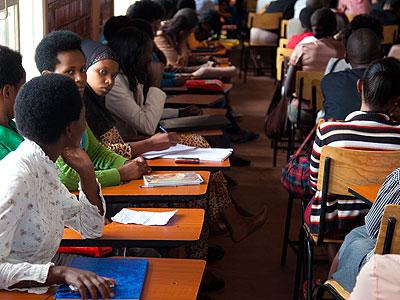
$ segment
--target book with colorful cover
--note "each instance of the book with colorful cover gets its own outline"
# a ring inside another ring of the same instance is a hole
[[[143,288],[148,266],[148,260],[144,259],[104,258],[78,257],[72,260],[68,266],[93,272],[100,276],[111,278],[115,280],[116,284],[113,288],[115,295],[112,299],[139,300]],[[81,299],[80,293],[78,291],[74,291],[66,284],[62,284],[58,289],[54,299],[60,300],[75,299]],[[99,300],[101,297],[99,293]]]
[[[200,184],[204,181],[202,177],[198,174],[194,172],[187,172],[183,173],[173,173],[163,174],[143,175],[145,186],[150,187],[176,186],[191,185],[195,185]]]

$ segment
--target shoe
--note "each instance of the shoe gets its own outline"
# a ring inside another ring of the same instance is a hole
[[[200,287],[200,292],[204,293],[205,292],[211,292],[220,290],[224,288],[225,286],[225,282],[223,278],[218,276],[209,270],[206,270],[203,276],[202,281]]]
[[[239,133],[233,133],[229,134],[229,135],[231,142],[237,144],[249,142],[255,140],[256,140],[259,138],[259,134],[257,133],[252,132],[248,131],[242,131]]]
[[[247,160],[237,156],[233,154],[229,157],[231,165],[234,166],[249,166],[251,162],[250,160]]]
[[[221,260],[224,256],[225,252],[223,248],[221,246],[217,245],[209,245],[208,248],[207,262],[212,263],[214,263]]]

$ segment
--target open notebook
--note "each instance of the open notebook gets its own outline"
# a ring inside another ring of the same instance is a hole
[[[145,187],[156,187],[173,186],[192,185],[196,185],[200,184],[204,181],[202,177],[198,174],[194,172],[186,172],[182,173],[171,173],[165,174],[143,175],[144,183]]]

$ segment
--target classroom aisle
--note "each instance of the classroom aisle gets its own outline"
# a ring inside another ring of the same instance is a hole
[[[289,250],[287,266],[283,268],[280,265],[280,259],[284,221],[287,204],[287,193],[280,185],[280,172],[285,159],[285,154],[281,152],[278,159],[277,168],[272,168],[272,151],[269,140],[265,136],[263,132],[263,120],[274,81],[265,76],[259,77],[249,76],[247,85],[236,79],[234,88],[230,96],[232,106],[244,116],[240,124],[245,129],[251,130],[260,134],[259,140],[236,146],[238,155],[251,160],[251,167],[234,167],[227,173],[240,184],[232,190],[235,200],[248,210],[254,213],[260,210],[263,204],[267,204],[269,211],[269,220],[262,228],[240,243],[236,244],[232,242],[228,236],[221,236],[213,237],[211,242],[222,246],[225,250],[225,257],[219,262],[209,266],[221,272],[226,282],[225,290],[208,294],[215,300],[221,300],[225,299],[234,300],[291,299],[294,279],[295,263],[295,255]],[[296,215],[293,228],[298,228],[299,220],[299,205],[293,209]]]

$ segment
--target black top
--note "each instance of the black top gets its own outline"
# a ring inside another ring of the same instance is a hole
[[[95,93],[87,83],[85,90],[83,98],[85,103],[86,109],[86,119],[87,123],[95,136],[98,139],[107,132],[115,126],[115,122],[112,116],[110,111],[108,111],[105,105],[105,97],[101,97],[95,94]]]
[[[373,9],[370,14],[376,18],[384,25],[398,25],[400,20],[394,11],[390,10],[385,10]]]
[[[278,0],[270,3],[266,10],[267,13],[273,13],[282,12],[283,14],[283,19],[289,19],[293,18],[294,14],[294,6],[296,2],[296,0]]]
[[[360,110],[361,104],[361,97],[357,90],[357,82],[362,76],[366,68],[359,68],[357,69],[347,69],[343,71],[328,74],[321,80],[321,88],[324,98],[325,119],[344,120],[351,112]]]

